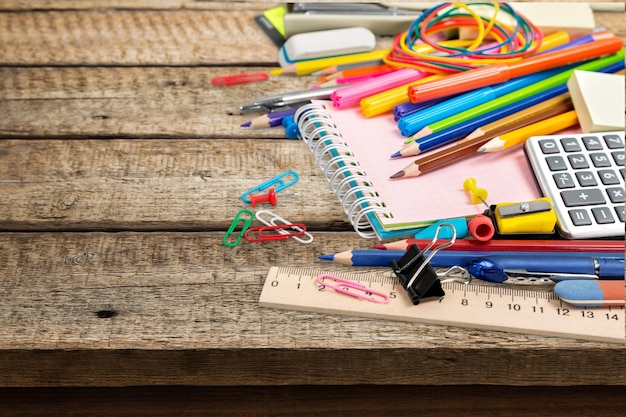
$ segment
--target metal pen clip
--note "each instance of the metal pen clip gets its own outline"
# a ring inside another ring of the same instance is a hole
[[[534,272],[518,269],[505,269],[504,272],[508,277],[507,281],[511,280],[514,283],[553,283],[568,280],[595,280],[599,279],[597,275],[591,274],[564,273],[544,272]]]

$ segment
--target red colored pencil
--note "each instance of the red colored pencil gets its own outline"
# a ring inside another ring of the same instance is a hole
[[[513,239],[494,239],[483,242],[475,240],[463,239],[457,239],[454,244],[446,249],[459,251],[466,250],[479,251],[483,250],[488,251],[501,251],[505,250],[518,252],[541,251],[566,252],[617,252],[624,253],[625,248],[625,244],[624,240],[561,240],[557,239],[535,240]],[[392,250],[407,250],[410,245],[415,244],[422,249],[433,241],[425,239],[407,239],[394,242],[373,245],[373,249]]]

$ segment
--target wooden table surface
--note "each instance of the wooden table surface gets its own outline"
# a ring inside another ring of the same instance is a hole
[[[275,68],[276,48],[259,30],[252,19],[274,3],[182,1],[30,1],[7,0],[0,3],[0,388],[0,415],[85,415],[90,408],[90,415],[334,415],[516,415],[622,415],[626,402],[626,350],[623,345],[499,332],[259,308],[260,289],[270,266],[346,268],[317,261],[320,254],[370,246],[373,242],[356,236],[314,161],[300,141],[286,139],[282,128],[253,130],[238,127],[252,116],[236,114],[238,105],[264,95],[305,88],[312,82],[305,77],[277,77],[265,82],[231,87],[212,87],[213,76]],[[290,168],[299,172],[298,195],[280,202],[281,217],[306,224],[315,239],[309,246],[292,241],[223,246],[222,238],[238,209],[244,208],[239,195],[253,186]],[[626,39],[624,13],[596,12],[596,21]]]

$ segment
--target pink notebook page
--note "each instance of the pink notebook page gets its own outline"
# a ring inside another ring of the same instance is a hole
[[[370,118],[364,117],[359,108],[335,109],[330,101],[315,100],[314,103],[323,105],[340,132],[342,137],[377,192],[393,216],[389,218],[377,215],[384,229],[389,231],[411,227],[423,226],[444,218],[465,217],[483,213],[486,208],[484,204],[472,204],[469,193],[463,189],[463,182],[470,177],[475,178],[477,187],[486,189],[488,194],[486,201],[491,204],[532,200],[541,197],[521,146],[494,153],[478,154],[434,171],[412,178],[389,180],[390,176],[405,167],[417,157],[391,159],[390,155],[402,147],[405,138],[401,135],[393,118],[389,114]]]

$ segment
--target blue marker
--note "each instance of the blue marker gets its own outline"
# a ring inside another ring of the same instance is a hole
[[[566,70],[568,67],[563,68],[558,68],[514,79],[494,86],[486,87],[446,100],[438,104],[429,107],[398,120],[398,127],[403,136],[410,136],[433,123],[482,104],[548,78]]]

